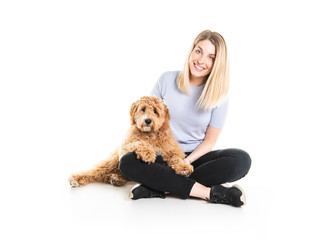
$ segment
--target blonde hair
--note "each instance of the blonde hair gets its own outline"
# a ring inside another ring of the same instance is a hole
[[[180,90],[185,93],[190,94],[190,75],[189,60],[194,49],[199,42],[205,40],[209,40],[215,47],[215,57],[214,64],[212,70],[208,76],[206,80],[204,88],[201,95],[198,100],[197,105],[198,109],[206,111],[219,106],[226,97],[228,93],[229,87],[229,61],[228,57],[226,44],[224,39],[219,33],[210,31],[211,30],[205,30],[198,35],[195,39],[193,43],[187,56],[185,64],[183,70],[179,74],[177,78],[177,85]]]

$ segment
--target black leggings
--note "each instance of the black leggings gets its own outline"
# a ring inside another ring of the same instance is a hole
[[[249,156],[245,151],[238,149],[226,149],[224,150],[220,150],[212,151],[204,155],[192,163],[194,167],[194,172],[188,177],[186,177],[176,174],[175,171],[166,165],[161,156],[157,156],[156,161],[150,164],[137,159],[135,153],[133,152],[128,153],[121,158],[119,165],[120,170],[124,176],[132,180],[157,191],[168,192],[172,194],[178,195],[184,198],[188,198],[193,185],[197,182],[208,187],[228,182],[233,182],[245,176],[249,171],[251,164],[251,160]],[[191,153],[185,153],[188,155]]]

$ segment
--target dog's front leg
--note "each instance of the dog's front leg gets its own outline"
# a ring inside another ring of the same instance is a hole
[[[129,143],[121,147],[120,151],[120,155],[122,156],[129,152],[135,152],[137,156],[137,159],[141,159],[143,161],[148,163],[152,163],[155,162],[156,156],[155,152],[152,146],[147,143],[138,141],[139,142],[135,142]]]

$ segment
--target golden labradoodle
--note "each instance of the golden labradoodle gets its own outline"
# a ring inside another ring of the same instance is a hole
[[[109,158],[99,164],[93,169],[77,174],[73,174],[69,179],[71,186],[78,187],[86,185],[90,183],[97,182],[110,183],[116,186],[123,186],[128,180],[123,176],[118,168],[119,160],[122,156],[129,152],[135,152],[138,159],[148,163],[152,163],[156,160],[156,155],[161,155],[164,161],[178,174],[188,176],[193,172],[193,166],[184,163],[185,154],[173,136],[169,126],[169,121],[170,117],[168,109],[161,99],[154,97],[150,97],[144,96],[132,104],[130,110],[131,126],[122,145],[113,152]]]

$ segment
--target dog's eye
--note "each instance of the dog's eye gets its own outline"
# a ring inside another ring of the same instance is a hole
[[[145,112],[146,108],[142,108],[142,111]]]
[[[155,110],[157,109],[154,109],[154,113],[157,114],[159,113]]]

